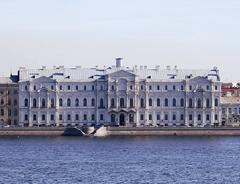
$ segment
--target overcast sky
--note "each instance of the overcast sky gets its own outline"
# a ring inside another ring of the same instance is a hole
[[[66,67],[72,67],[78,65],[86,67],[109,65],[115,64],[115,57],[124,57],[124,65],[130,66],[139,65],[147,65],[151,68],[158,64],[162,69],[169,65],[176,65],[180,68],[205,69],[217,66],[220,70],[223,81],[240,81],[240,0],[202,0],[198,1],[188,0],[122,0],[118,1],[110,0],[16,0],[0,0],[0,75],[7,75],[11,72],[15,73],[20,66],[24,66],[32,68],[38,68],[42,66],[64,65]]]

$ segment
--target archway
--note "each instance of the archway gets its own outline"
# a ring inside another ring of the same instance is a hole
[[[125,126],[125,118],[124,114],[120,114],[119,119],[119,125],[121,126]]]

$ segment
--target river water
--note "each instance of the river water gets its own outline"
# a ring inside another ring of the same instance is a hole
[[[49,183],[53,184],[66,183],[148,183],[181,183],[185,184],[196,183],[202,184],[207,183],[240,183],[240,137],[117,137],[95,138],[71,137],[0,137],[0,183],[31,183],[38,184]]]

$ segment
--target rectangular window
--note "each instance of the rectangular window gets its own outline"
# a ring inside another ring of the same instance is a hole
[[[193,119],[193,117],[191,113],[189,116],[189,121],[192,121]]]
[[[75,87],[76,90],[79,90],[79,88],[77,84]]]
[[[184,120],[184,116],[185,115],[181,114],[180,119],[182,122]]]
[[[86,115],[85,113],[83,117],[85,118],[83,118],[85,122],[87,119],[87,113]]]
[[[75,120],[78,121],[79,119],[79,115],[77,113],[75,116]]]
[[[69,113],[67,116],[67,120],[70,121],[71,119],[71,115]]]
[[[172,119],[174,121],[176,121],[176,115],[174,113]]]
[[[68,90],[71,90],[71,86],[69,84],[68,86]]]
[[[168,114],[165,114],[164,117],[164,118],[167,122],[168,118]]]
[[[94,121],[95,121],[95,115],[93,113],[91,116],[91,120]]]
[[[206,121],[209,121],[210,119],[210,115],[208,113],[206,116]]]
[[[52,122],[53,120],[54,122],[54,115],[52,113],[50,118]]]
[[[28,121],[28,116],[29,115],[25,114],[24,119],[26,121]]]
[[[218,121],[218,116],[219,115],[215,114],[215,121]]]
[[[160,118],[160,114],[157,114],[157,119],[159,122]]]
[[[37,117],[35,113],[33,116],[33,121],[36,121],[37,119]]]
[[[59,89],[62,90],[62,85],[61,86],[60,84]]]
[[[100,120],[103,121],[104,119],[104,118],[103,114],[100,114]]]
[[[149,114],[149,120],[152,120],[152,114]]]
[[[42,117],[42,121],[45,121],[46,119],[45,115],[43,113]]]
[[[59,119],[61,122],[63,118],[62,115],[63,114],[59,114]]]
[[[144,120],[144,115],[142,113],[140,116],[140,120]]]
[[[158,84],[157,86],[157,90],[160,90],[160,86]]]

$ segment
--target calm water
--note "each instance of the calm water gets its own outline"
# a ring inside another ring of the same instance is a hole
[[[0,183],[42,183],[143,183],[202,183],[240,183],[240,137],[119,137],[97,138],[61,137],[32,137],[10,138],[0,137]]]

